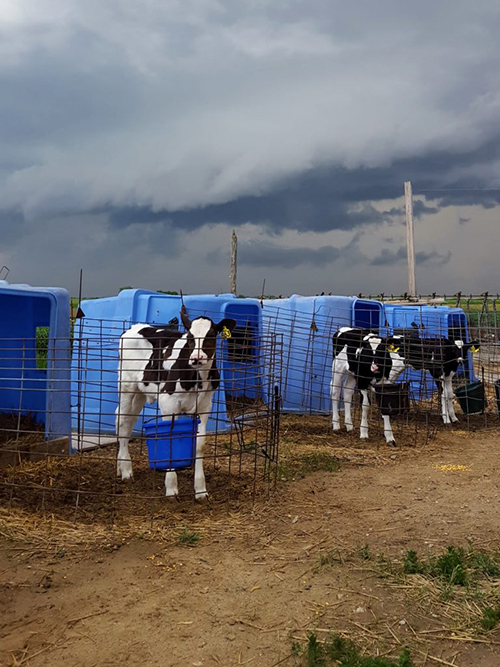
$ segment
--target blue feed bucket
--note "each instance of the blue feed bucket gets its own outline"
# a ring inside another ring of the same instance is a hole
[[[175,417],[173,421],[156,421],[143,425],[148,449],[149,468],[157,470],[182,469],[192,467],[196,457],[196,437],[199,421],[196,417],[188,415]]]

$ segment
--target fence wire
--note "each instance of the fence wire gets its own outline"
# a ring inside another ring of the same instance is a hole
[[[194,469],[202,458],[209,500],[218,503],[228,503],[267,494],[275,487],[279,455],[279,428],[282,340],[279,335],[262,333],[257,322],[236,326],[232,336],[217,343],[215,362],[222,380],[210,406],[203,408],[203,391],[196,388],[194,409],[199,419],[208,418],[204,452],[196,451],[197,420],[174,413],[174,419],[163,423],[158,401],[139,407],[134,403],[142,394],[120,379],[119,354],[121,335],[132,326],[129,321],[93,320],[84,317],[74,323],[72,340],[66,342],[66,358],[54,361],[54,348],[64,348],[60,340],[52,340],[46,330],[31,338],[0,340],[0,488],[2,503],[8,506],[51,512],[68,519],[115,522],[125,515],[148,517],[153,520],[166,501],[165,472],[179,468],[177,499],[190,501],[196,497],[193,485]],[[130,425],[130,457],[134,477],[128,481],[121,480],[116,425],[120,420]],[[122,371],[144,368],[144,354],[140,351],[128,355],[122,366]],[[182,372],[170,398],[171,402],[181,401],[185,393],[181,385],[185,382]],[[161,423],[171,426],[164,434],[156,432]]]
[[[376,297],[384,305],[377,317],[373,308],[358,311],[354,323],[352,313],[292,312],[278,305],[267,311],[264,305],[261,321],[239,322],[231,337],[217,343],[216,359],[222,382],[209,411],[203,460],[209,497],[213,502],[230,503],[252,501],[259,495],[271,492],[283,470],[281,455],[285,452],[285,462],[308,445],[308,433],[321,434],[321,442],[333,453],[339,445],[358,450],[363,413],[359,390],[347,385],[347,398],[352,390],[352,434],[346,435],[346,377],[339,386],[342,407],[340,432],[332,433],[332,381],[333,337],[339,329],[358,325],[381,336],[416,335],[424,342],[434,338],[479,342],[477,353],[468,352],[452,381],[453,392],[478,384],[484,388],[483,408],[474,414],[468,403],[453,396],[454,409],[460,420],[458,428],[476,432],[499,425],[500,355],[498,295],[461,295],[412,299],[383,295]],[[127,411],[118,399],[130,390],[119,382],[118,363],[120,338],[133,322],[84,318],[74,321],[71,340],[51,339],[47,327],[38,327],[31,338],[0,338],[0,501],[4,506],[51,513],[66,519],[114,524],[128,517],[156,520],[166,508],[165,468],[173,458],[171,433],[161,451],[157,435],[146,438],[146,431],[161,421],[158,401]],[[458,427],[442,424],[443,400],[430,373],[407,366],[397,379],[398,390],[388,398],[389,389],[383,387],[369,397],[366,447],[384,447],[384,401],[389,401],[391,426],[397,445],[423,445],[442,429]],[[134,419],[129,450],[134,479],[124,481],[117,448],[116,409],[119,416]],[[178,474],[178,497],[182,500],[194,500],[193,468]],[[217,320],[213,312],[203,314]],[[299,422],[292,414],[303,415]]]

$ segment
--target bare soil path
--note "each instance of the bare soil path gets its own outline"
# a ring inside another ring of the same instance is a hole
[[[202,530],[196,546],[186,547],[177,540],[159,540],[150,532],[128,539],[113,537],[103,546],[46,550],[12,536],[0,526],[0,665],[99,667],[137,666],[186,667],[238,666],[267,667],[299,663],[292,654],[292,642],[305,639],[309,630],[324,638],[327,630],[344,633],[373,650],[390,651],[409,644],[416,665],[455,665],[459,667],[498,667],[500,663],[500,631],[475,636],[474,642],[453,638],[452,620],[443,615],[444,606],[433,610],[424,597],[413,597],[391,577],[380,577],[379,560],[361,559],[360,553],[382,554],[388,559],[400,559],[409,548],[422,554],[442,552],[448,545],[467,545],[490,550],[500,547],[500,465],[498,432],[471,434],[451,430],[421,449],[397,451],[386,465],[342,466],[338,472],[316,472],[283,484],[272,500],[249,509],[188,507],[185,515],[188,528],[193,516],[211,515],[215,522]]]

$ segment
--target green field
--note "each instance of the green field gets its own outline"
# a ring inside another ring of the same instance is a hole
[[[477,327],[481,329],[498,328],[500,324],[500,302],[495,299],[488,299],[486,303],[484,299],[478,298],[474,299],[462,299],[459,306],[464,310],[470,327]],[[457,304],[457,298],[453,299],[446,299],[445,304],[454,308]]]

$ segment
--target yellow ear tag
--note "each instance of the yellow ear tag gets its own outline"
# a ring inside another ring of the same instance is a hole
[[[480,349],[476,346],[472,346],[470,349],[472,353],[477,353],[479,350]]]
[[[227,339],[231,338],[231,333],[229,329],[225,326],[224,326],[221,333],[221,338],[223,339]]]
[[[396,353],[398,352],[400,348],[398,347],[396,348],[393,343],[388,347],[388,351],[391,353]]]

